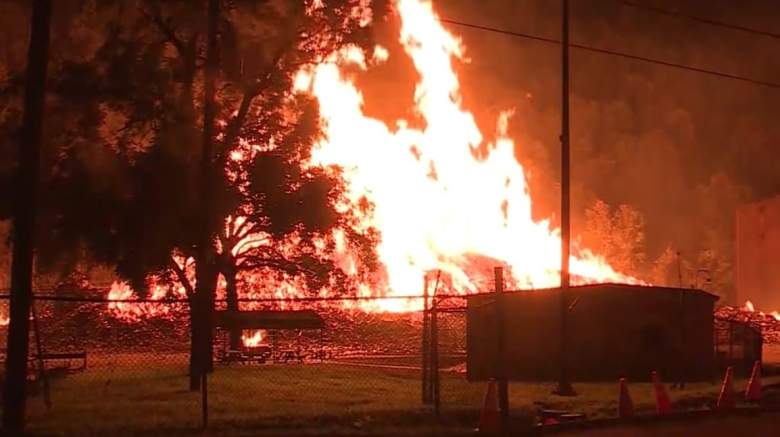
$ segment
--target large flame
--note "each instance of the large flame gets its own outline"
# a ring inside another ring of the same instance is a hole
[[[533,221],[532,203],[524,171],[515,156],[515,144],[506,134],[512,110],[496,114],[496,141],[487,145],[472,115],[462,104],[459,79],[452,66],[464,60],[463,42],[442,26],[429,0],[396,0],[396,6],[401,22],[399,41],[419,74],[413,101],[409,103],[424,122],[424,128],[413,128],[407,120],[398,120],[393,127],[364,113],[362,94],[354,82],[344,74],[344,67],[367,69],[388,59],[388,50],[377,45],[370,60],[358,47],[349,46],[328,57],[319,64],[303,68],[295,78],[294,92],[311,94],[318,100],[324,128],[324,139],[314,146],[311,162],[305,164],[341,167],[348,186],[349,206],[360,212],[364,198],[374,206],[361,214],[363,226],[376,228],[382,235],[377,249],[382,271],[372,284],[363,284],[359,292],[364,295],[408,295],[421,293],[426,272],[441,271],[448,292],[469,293],[490,290],[490,273],[492,266],[503,265],[508,268],[508,286],[536,288],[558,286],[561,246],[559,231],[547,220]],[[618,273],[602,258],[576,246],[570,261],[574,282],[640,282],[632,277]],[[420,301],[389,300],[356,304],[366,310],[402,310],[420,306]],[[348,274],[354,271],[354,258],[342,244],[339,263]],[[301,291],[293,284],[278,284],[274,297],[293,297]],[[269,282],[269,278],[258,278],[257,283]]]
[[[387,294],[408,294],[420,291],[425,272],[440,269],[451,279],[451,289],[463,292],[486,291],[474,273],[483,264],[495,265],[503,262],[510,267],[512,285],[527,287],[549,287],[559,284],[560,248],[559,232],[546,220],[535,222],[531,215],[532,204],[523,169],[515,157],[514,143],[506,134],[511,111],[498,114],[496,142],[488,145],[488,156],[478,159],[474,155],[484,138],[470,112],[463,108],[458,77],[453,69],[453,63],[463,59],[464,48],[461,40],[442,27],[429,0],[398,0],[397,7],[401,20],[400,41],[420,76],[415,90],[414,107],[426,124],[422,129],[411,128],[406,120],[399,120],[394,128],[364,114],[362,93],[340,69],[348,64],[366,69],[371,67],[357,49],[343,50],[316,67],[301,72],[295,81],[298,90],[312,93],[318,99],[326,138],[315,146],[313,164],[341,166],[345,169],[350,198],[356,205],[364,195],[374,206],[372,212],[364,217],[366,224],[375,226],[382,234],[377,254],[386,270],[386,283],[382,287]],[[617,273],[601,258],[581,249],[571,260],[571,270],[577,282],[607,281],[635,282],[632,278]]]

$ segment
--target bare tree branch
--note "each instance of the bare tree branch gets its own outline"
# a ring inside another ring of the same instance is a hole
[[[139,9],[143,15],[150,19],[158,28],[165,37],[167,41],[174,45],[181,56],[185,56],[187,51],[185,43],[175,35],[175,31],[171,28],[169,20],[165,20],[163,17],[157,1],[150,1],[151,13],[143,8],[139,4]]]
[[[278,67],[288,48],[286,45],[281,45],[277,50],[269,67],[252,85],[245,86],[243,95],[237,113],[228,123],[222,143],[221,154],[223,156],[233,143],[237,140],[249,110],[253,101],[267,86],[273,75],[274,70]]]

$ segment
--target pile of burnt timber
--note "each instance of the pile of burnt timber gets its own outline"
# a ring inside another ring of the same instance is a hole
[[[715,311],[715,317],[722,320],[730,320],[744,323],[760,331],[764,342],[772,344],[780,344],[780,320],[774,315],[765,313],[758,311],[752,311],[744,307],[722,306]]]

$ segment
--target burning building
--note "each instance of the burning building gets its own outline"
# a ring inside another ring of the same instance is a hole
[[[655,369],[668,380],[710,380],[715,370],[713,309],[718,296],[699,290],[611,284],[572,286],[568,323],[570,376],[574,380],[615,380],[622,375],[634,380],[647,380]],[[505,313],[505,365],[509,380],[555,380],[558,376],[560,319],[559,314],[560,291],[556,288],[547,290],[511,292],[504,294],[503,305]],[[496,295],[484,294],[469,297],[467,307],[467,374],[470,381],[484,380],[493,376],[497,347]]]
[[[750,300],[758,308],[763,309],[767,308],[772,309],[780,308],[780,270],[774,261],[780,251],[780,195],[772,198],[742,206],[737,210],[736,219],[736,284],[737,304]]]

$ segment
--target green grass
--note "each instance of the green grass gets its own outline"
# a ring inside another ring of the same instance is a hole
[[[270,429],[307,430],[361,430],[445,426],[451,429],[469,429],[475,426],[485,387],[483,383],[468,383],[462,375],[443,374],[441,383],[442,417],[436,420],[430,409],[421,407],[419,371],[354,367],[341,364],[308,364],[304,365],[220,366],[208,381],[210,427],[221,432]],[[29,400],[30,430],[37,434],[101,434],[190,431],[200,426],[200,394],[187,391],[186,355],[157,356],[128,354],[91,360],[90,368],[83,372],[54,378],[51,385],[52,410],[46,412],[39,394]],[[614,416],[617,404],[617,384],[575,383],[579,396],[572,398],[562,398],[551,395],[552,384],[538,383],[511,383],[510,400],[513,415],[530,417],[536,409],[541,407],[583,412],[590,418]],[[682,390],[669,390],[670,396],[679,407],[696,409],[714,401],[720,388],[718,383],[695,383]],[[655,408],[651,384],[638,383],[629,385],[631,394],[638,412],[650,412]],[[739,380],[734,384],[737,390],[744,389],[745,381]],[[778,377],[766,378],[765,383],[780,381]]]

